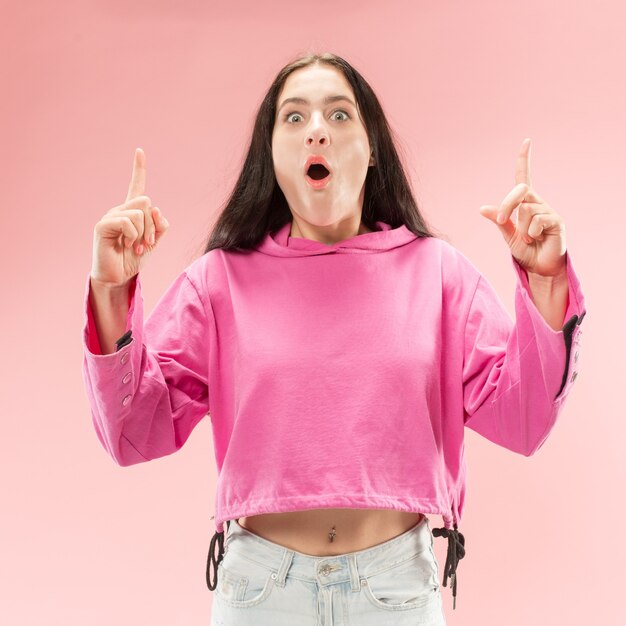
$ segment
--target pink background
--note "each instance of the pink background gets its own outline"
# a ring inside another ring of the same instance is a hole
[[[91,265],[92,229],[104,212],[125,200],[135,146],[144,148],[147,158],[147,192],[172,225],[144,272],[146,315],[175,276],[201,253],[205,237],[237,177],[258,104],[279,68],[301,52],[330,50],[348,58],[373,86],[397,135],[419,204],[427,219],[483,271],[513,313],[514,276],[502,235],[478,210],[481,204],[499,203],[514,185],[515,158],[525,136],[531,138],[534,189],[566,220],[568,246],[582,282],[588,306],[580,375],[550,439],[534,457],[517,456],[467,430],[468,498],[462,529],[469,551],[459,567],[459,601],[453,613],[450,590],[442,588],[449,625],[618,624],[625,620],[623,515],[625,414],[618,394],[624,390],[624,280],[617,270],[623,266],[625,141],[624,15],[623,2],[569,3],[535,0],[512,2],[319,1],[315,3],[294,2],[66,1],[3,4],[1,25],[0,176],[2,303],[2,418],[0,566],[1,621],[10,625],[209,625],[212,596],[204,582],[216,480],[209,420],[202,420],[180,454],[121,469],[105,454],[93,429],[81,375],[84,282]],[[436,553],[442,569],[447,541],[436,539]]]

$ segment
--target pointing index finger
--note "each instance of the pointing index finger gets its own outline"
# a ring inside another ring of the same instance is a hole
[[[126,202],[141,195],[145,195],[146,174],[145,161],[145,154],[141,148],[136,148],[134,156],[133,168],[132,175],[127,194]]]
[[[517,159],[515,177],[515,183],[518,184],[522,183],[527,184],[530,189],[532,189],[530,170],[530,148],[531,142],[530,138],[525,138],[522,144],[522,147],[518,155]]]

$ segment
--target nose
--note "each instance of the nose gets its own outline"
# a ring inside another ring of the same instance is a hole
[[[323,133],[317,140],[318,144],[324,145],[328,145],[329,142],[327,137]],[[316,137],[314,137],[311,133],[307,138],[307,145],[312,145],[310,144],[316,143]]]
[[[320,132],[312,132],[307,135],[306,143],[308,147],[313,144],[318,143],[321,145],[326,146],[329,144],[329,138],[325,130]]]
[[[330,141],[330,137],[328,132],[326,128],[323,124],[319,123],[314,123],[308,130],[306,136],[306,145],[309,146],[313,144],[319,144],[325,146],[329,145]]]

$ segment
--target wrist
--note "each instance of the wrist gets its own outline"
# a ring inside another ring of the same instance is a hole
[[[565,282],[567,283],[568,277],[567,257],[565,253],[562,258],[562,262],[556,270],[549,274],[542,274],[526,270],[529,281],[531,279],[537,283],[554,284]]]
[[[528,282],[534,300],[540,297],[550,299],[563,297],[563,294],[567,294],[569,289],[567,272],[551,276],[544,275],[528,272]]]
[[[123,283],[113,283],[99,280],[90,275],[90,285],[92,289],[101,293],[105,293],[117,294],[127,292],[131,284],[135,277]]]

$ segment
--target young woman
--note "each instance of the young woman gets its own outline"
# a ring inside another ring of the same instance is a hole
[[[364,78],[345,60],[330,53],[300,58],[280,70],[259,108],[245,162],[231,196],[213,228],[204,253],[176,278],[144,324],[139,270],[170,225],[145,192],[145,154],[137,149],[127,202],[108,211],[94,228],[94,257],[85,292],[84,375],[96,430],[104,447],[121,466],[144,462],[180,450],[198,421],[210,413],[219,478],[216,500],[216,527],[207,562],[207,585],[214,591],[212,624],[445,624],[433,536],[449,539],[443,586],[450,576],[455,598],[457,561],[465,555],[465,538],[458,530],[465,499],[464,427],[470,427],[498,445],[531,456],[546,440],[576,376],[580,323],[585,315],[583,294],[566,249],[563,219],[530,187],[528,140],[518,158],[516,185],[499,206],[480,209],[502,232],[517,279],[514,322],[488,282],[458,250],[430,232],[415,202],[380,103]],[[442,514],[445,526],[431,531],[427,514]]]

